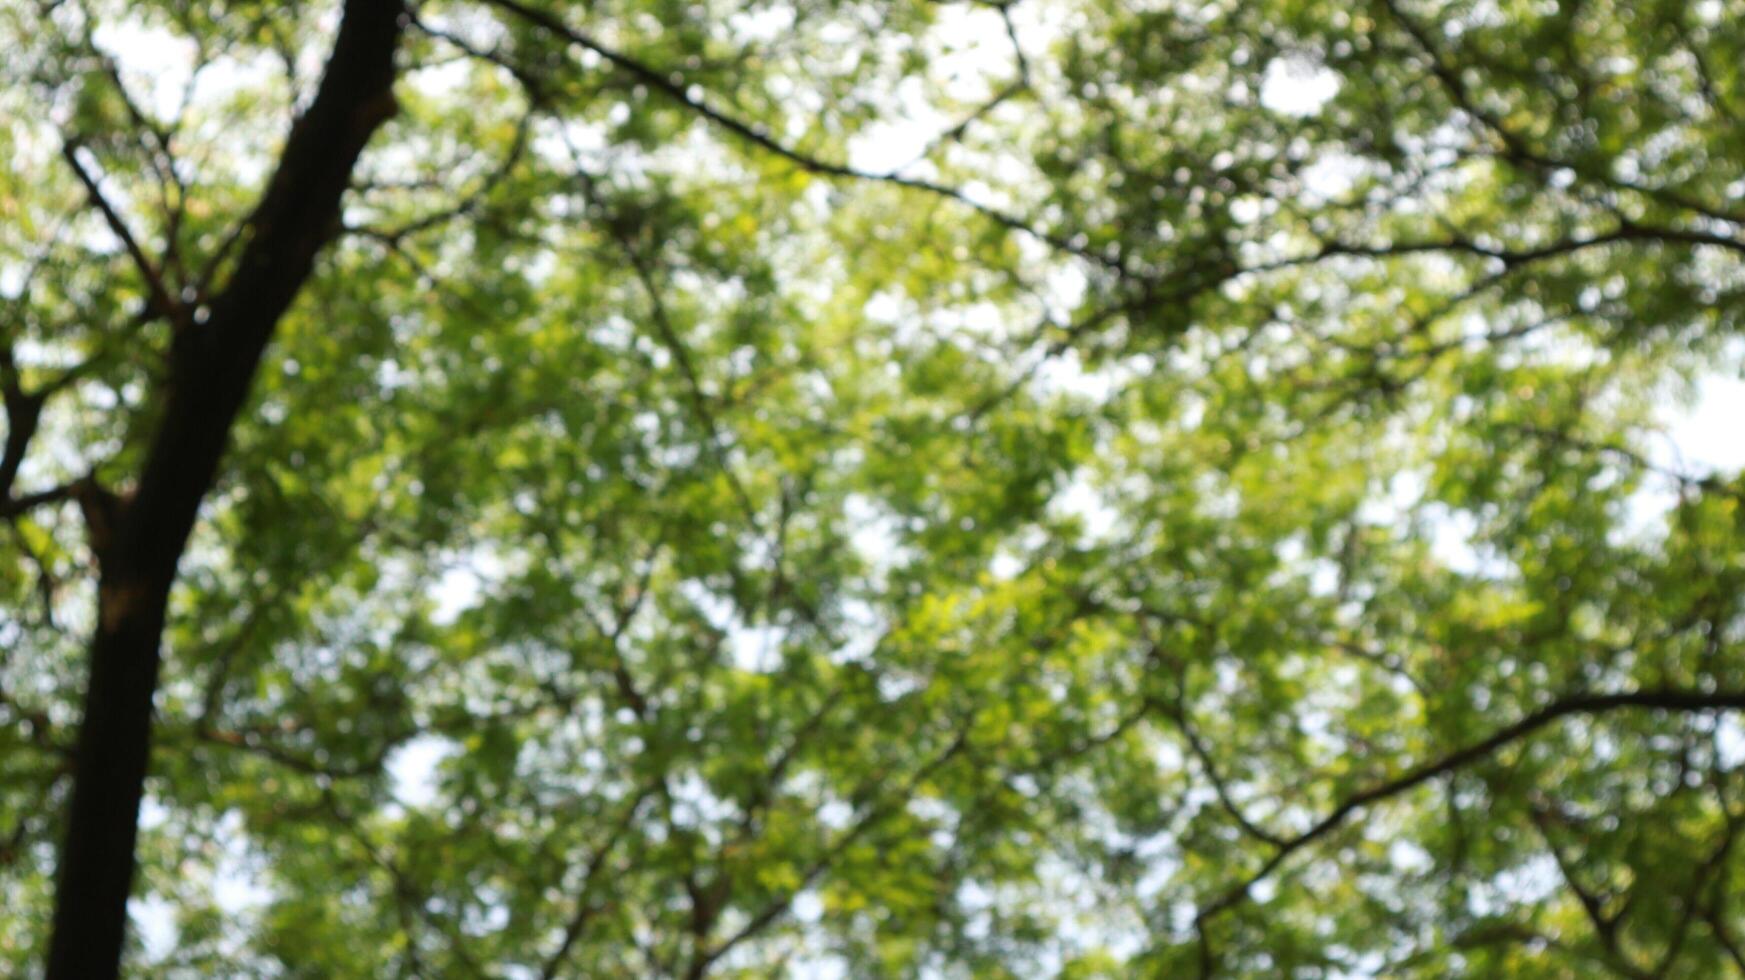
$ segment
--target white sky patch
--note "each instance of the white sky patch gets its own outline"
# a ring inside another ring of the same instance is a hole
[[[1745,727],[1734,714],[1725,714],[1717,721],[1715,736],[1717,753],[1722,764],[1731,770],[1745,764]]]
[[[1060,356],[1048,358],[1037,370],[1034,381],[1038,393],[1045,396],[1059,392],[1101,403],[1112,395],[1121,379],[1116,372],[1107,367],[1087,371],[1077,350],[1068,350]]]
[[[721,841],[721,825],[737,816],[739,811],[734,804],[714,793],[709,784],[699,773],[692,771],[669,776],[671,797],[673,802],[672,821],[677,827],[695,829],[706,840],[716,844]]]
[[[1431,553],[1447,568],[1465,575],[1483,574],[1489,566],[1472,542],[1478,533],[1478,521],[1469,513],[1433,504],[1427,508],[1431,530]]]
[[[149,962],[154,962],[168,955],[176,946],[180,933],[175,921],[177,905],[159,895],[131,898],[128,903],[129,915],[144,947],[145,959]]]
[[[138,824],[141,831],[149,831],[164,824],[172,812],[152,796],[145,796],[141,801]]]
[[[856,553],[869,567],[875,580],[881,580],[892,569],[909,557],[907,550],[901,546],[902,524],[898,515],[892,513],[873,498],[855,492],[844,499],[843,508],[844,520],[851,529],[850,539]]]
[[[409,74],[410,79],[422,93],[436,98],[456,96],[467,87],[474,68],[473,62],[466,60],[455,60],[428,66],[421,66]]]
[[[736,667],[742,670],[762,672],[774,669],[787,630],[780,626],[748,624],[732,600],[715,592],[700,581],[688,580],[679,585],[679,590],[699,611],[710,625],[726,636],[726,648]]]
[[[728,20],[734,36],[750,42],[768,43],[776,40],[794,27],[795,15],[793,9],[777,6],[770,6],[759,9],[739,12],[729,15]]]
[[[94,39],[98,47],[115,58],[131,92],[142,102],[145,109],[161,120],[173,119],[192,76],[199,50],[193,41],[180,34],[161,27],[147,26],[136,21],[118,23],[101,23],[94,30]]]
[[[1013,579],[1023,571],[1026,565],[1025,560],[1020,556],[1007,549],[1000,549],[989,562],[989,574],[998,580],[1007,581]]]
[[[1472,889],[1468,904],[1473,915],[1486,916],[1500,913],[1511,905],[1530,905],[1544,901],[1561,887],[1561,876],[1554,858],[1548,854],[1538,854],[1516,867],[1501,873],[1489,882]]]
[[[879,608],[861,599],[843,599],[840,613],[847,627],[842,644],[834,653],[833,659],[839,663],[850,663],[864,661],[870,658],[876,650],[880,640],[889,627]]]
[[[998,12],[987,6],[942,6],[939,12],[940,24],[928,39],[930,74],[939,80],[947,98],[969,104],[981,104],[992,98],[996,90],[1017,77],[1016,57]],[[848,163],[855,168],[879,174],[909,170],[931,173],[932,167],[914,166],[942,134],[953,129],[962,119],[935,107],[937,102],[920,78],[909,78],[898,84],[893,99],[895,109],[888,122],[871,125],[848,141]],[[965,109],[963,117],[976,110]]]
[[[891,122],[871,125],[848,141],[848,162],[851,167],[871,173],[888,173],[897,171],[915,160],[925,149],[935,133],[948,128],[951,124],[944,115],[931,108],[921,93],[922,87],[917,79],[911,79],[898,86],[895,99],[900,108]]]
[[[152,895],[129,900],[129,915],[141,937],[147,961],[154,961],[167,955],[175,947],[179,933],[175,920],[176,907],[172,902],[159,896]],[[139,819],[140,830],[148,832],[164,824],[171,812],[152,796],[142,798]]]
[[[1343,81],[1336,72],[1306,57],[1286,55],[1275,59],[1268,64],[1263,77],[1260,96],[1261,104],[1272,111],[1291,116],[1306,117],[1316,115],[1338,92]]]
[[[1665,463],[1674,468],[1697,475],[1718,472],[1732,472],[1745,467],[1745,377],[1708,375],[1698,382],[1695,402],[1688,410],[1669,412],[1664,416],[1670,435]]]
[[[385,766],[392,782],[391,795],[403,807],[416,808],[427,806],[435,800],[437,793],[437,768],[443,759],[458,753],[459,747],[453,740],[433,735],[420,735],[397,747],[386,759]]]
[[[1050,502],[1049,509],[1061,517],[1076,517],[1081,521],[1086,537],[1095,540],[1103,539],[1112,531],[1119,519],[1119,513],[1099,492],[1087,472],[1081,469]]]
[[[445,571],[431,591],[435,604],[431,617],[432,621],[439,625],[451,625],[462,613],[476,604],[483,591],[483,582],[480,576],[470,568],[458,567]]]
[[[1621,532],[1630,536],[1654,529],[1679,502],[1681,486],[1669,473],[1699,478],[1715,474],[1733,474],[1745,467],[1745,378],[1717,372],[1698,378],[1693,399],[1689,403],[1671,400],[1661,405],[1657,420],[1666,437],[1651,440],[1647,446],[1649,462],[1664,473],[1647,475],[1640,489],[1629,499]]]
[[[1338,198],[1349,192],[1370,167],[1366,162],[1352,155],[1336,153],[1323,153],[1301,171],[1300,178],[1310,200],[1330,200]]]
[[[863,314],[868,320],[885,325],[896,325],[906,316],[907,312],[903,296],[897,291],[887,289],[878,292],[869,297],[863,306]]]
[[[1434,859],[1424,848],[1410,841],[1401,839],[1393,841],[1388,848],[1389,863],[1396,869],[1403,872],[1415,874],[1429,872],[1435,865]]]
[[[1249,892],[1253,902],[1258,905],[1265,905],[1275,898],[1279,890],[1279,886],[1275,878],[1266,878],[1254,883]]]
[[[273,898],[272,890],[261,885],[250,867],[255,863],[241,813],[235,810],[226,813],[217,826],[216,837],[221,850],[213,881],[214,901],[225,914],[233,918],[245,915],[268,904]]]
[[[1048,304],[1050,314],[1064,320],[1083,301],[1088,279],[1081,268],[1071,265],[1063,265],[1049,271],[1045,279],[1046,289],[1043,295]]]
[[[824,907],[821,897],[815,889],[808,889],[795,896],[792,906],[792,912],[795,919],[799,922],[809,926],[815,924],[821,919]]]
[[[438,625],[450,625],[463,613],[479,604],[491,587],[501,582],[510,571],[509,565],[501,556],[481,547],[462,552],[452,557],[430,592],[435,604],[430,620]]]
[[[842,830],[848,827],[854,819],[855,811],[848,803],[838,800],[829,800],[820,806],[815,813],[820,824],[831,830]]]

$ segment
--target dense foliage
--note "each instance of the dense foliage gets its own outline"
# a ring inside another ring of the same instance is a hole
[[[0,971],[22,976],[44,960],[71,787],[101,777],[75,753],[92,641],[127,597],[101,556],[107,523],[186,421],[171,395],[248,380],[255,367],[192,369],[185,350],[269,287],[226,285],[267,274],[296,296],[271,333],[168,593],[127,960],[137,976],[1717,976],[1744,973],[1745,728],[1745,478],[1670,465],[1656,427],[1704,372],[1739,372],[1745,289],[1745,3],[1740,0],[767,0],[424,0],[399,20],[395,114],[372,115],[343,206],[328,219],[298,188],[293,117],[314,118],[342,12],[331,5],[13,0],[0,9],[0,335],[8,435],[0,475]],[[255,260],[302,207],[324,226],[308,277]]]

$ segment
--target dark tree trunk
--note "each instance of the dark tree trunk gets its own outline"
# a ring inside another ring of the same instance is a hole
[[[148,758],[152,705],[159,667],[159,645],[167,588],[132,586],[127,592],[137,601],[131,610],[120,608],[113,585],[106,581],[100,604],[100,622],[90,648],[90,671],[77,749],[74,790],[57,884],[55,921],[47,976],[57,978],[117,976],[125,929],[126,909],[133,874],[137,816]]]
[[[314,101],[292,127],[277,169],[249,222],[233,274],[206,312],[181,317],[170,353],[169,382],[158,393],[164,410],[133,494],[118,499],[90,487],[80,494],[100,575],[98,624],[91,644],[89,680],[75,758],[74,785],[58,872],[54,917],[46,976],[51,980],[102,980],[119,976],[133,873],[137,818],[148,764],[152,714],[168,595],[201,502],[214,482],[227,440],[274,328],[306,281],[317,254],[338,226],[340,201],[360,153],[374,131],[393,113],[394,49],[405,22],[400,0],[348,0],[332,54]]]

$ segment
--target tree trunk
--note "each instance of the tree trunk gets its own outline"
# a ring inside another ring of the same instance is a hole
[[[157,393],[164,408],[134,492],[118,499],[90,486],[80,493],[99,570],[99,616],[90,651],[90,673],[75,758],[74,785],[59,866],[47,980],[103,980],[119,976],[134,867],[137,820],[149,758],[151,719],[168,597],[201,501],[214,483],[228,437],[275,326],[308,278],[317,254],[337,228],[341,198],[365,143],[393,111],[394,48],[406,20],[400,0],[347,0],[341,26],[315,99],[292,127],[276,171],[250,219],[233,274],[205,315],[179,316],[166,388]]]
[[[57,883],[55,921],[47,975],[51,978],[113,977],[118,974],[134,860],[137,817],[148,760],[152,705],[159,667],[159,642],[168,588],[136,584],[122,592],[105,583],[99,603],[100,623],[91,645],[89,678],[77,748],[74,789]],[[118,591],[138,600],[132,609],[124,609]]]

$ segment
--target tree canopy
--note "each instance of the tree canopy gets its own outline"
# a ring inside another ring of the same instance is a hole
[[[1745,360],[1745,1],[1726,0],[438,0],[294,4],[17,0],[0,5],[0,378],[6,418],[0,492],[0,969],[10,975],[200,977],[1745,976],[1745,726],[1745,477],[1669,457],[1665,409]]]

